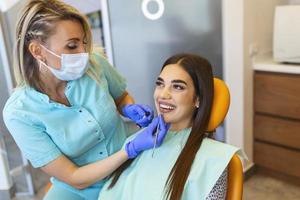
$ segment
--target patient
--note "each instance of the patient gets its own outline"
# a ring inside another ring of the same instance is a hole
[[[205,59],[199,56],[190,54],[179,54],[169,58],[164,64],[160,74],[156,82],[156,88],[154,94],[155,105],[158,113],[162,115],[166,123],[170,123],[170,128],[161,146],[155,149],[153,157],[152,150],[145,151],[133,160],[130,160],[115,171],[100,193],[99,200],[158,200],[167,199],[174,200],[225,199],[227,186],[227,166],[231,158],[238,150],[238,148],[209,139],[206,131],[210,117],[214,92],[212,68],[209,62]],[[126,140],[129,141],[136,136],[134,135]]]

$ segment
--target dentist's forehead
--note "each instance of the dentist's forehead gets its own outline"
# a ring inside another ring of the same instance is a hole
[[[84,36],[85,35],[84,30],[82,26],[79,21],[66,20],[62,20],[57,22],[56,23],[55,31],[53,37],[54,38],[59,41],[67,41],[73,38],[80,39],[82,39]]]

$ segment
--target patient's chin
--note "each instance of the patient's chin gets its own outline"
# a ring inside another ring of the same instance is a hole
[[[169,124],[173,122],[173,120],[168,117],[164,116],[163,116],[165,123],[168,123]]]
[[[165,119],[165,123],[172,124],[172,121],[166,120]]]

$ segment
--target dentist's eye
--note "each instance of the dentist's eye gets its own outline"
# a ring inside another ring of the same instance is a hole
[[[67,45],[67,48],[72,50],[77,48],[78,46],[78,45],[74,43],[71,43]]]

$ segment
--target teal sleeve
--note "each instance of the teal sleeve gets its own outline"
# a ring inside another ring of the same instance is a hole
[[[23,154],[31,163],[35,168],[44,166],[58,157],[63,154],[61,152],[48,135],[43,128],[38,126],[31,122],[28,118],[16,115],[4,113],[4,120],[7,127],[17,144]]]
[[[126,82],[125,78],[120,75],[117,71],[108,61],[102,54],[98,52],[94,52],[93,54],[95,59],[96,59],[97,64],[99,64],[101,69],[100,73],[104,73],[104,75],[108,83],[108,86],[110,93],[114,99],[116,99],[122,95],[125,92],[126,88]]]

